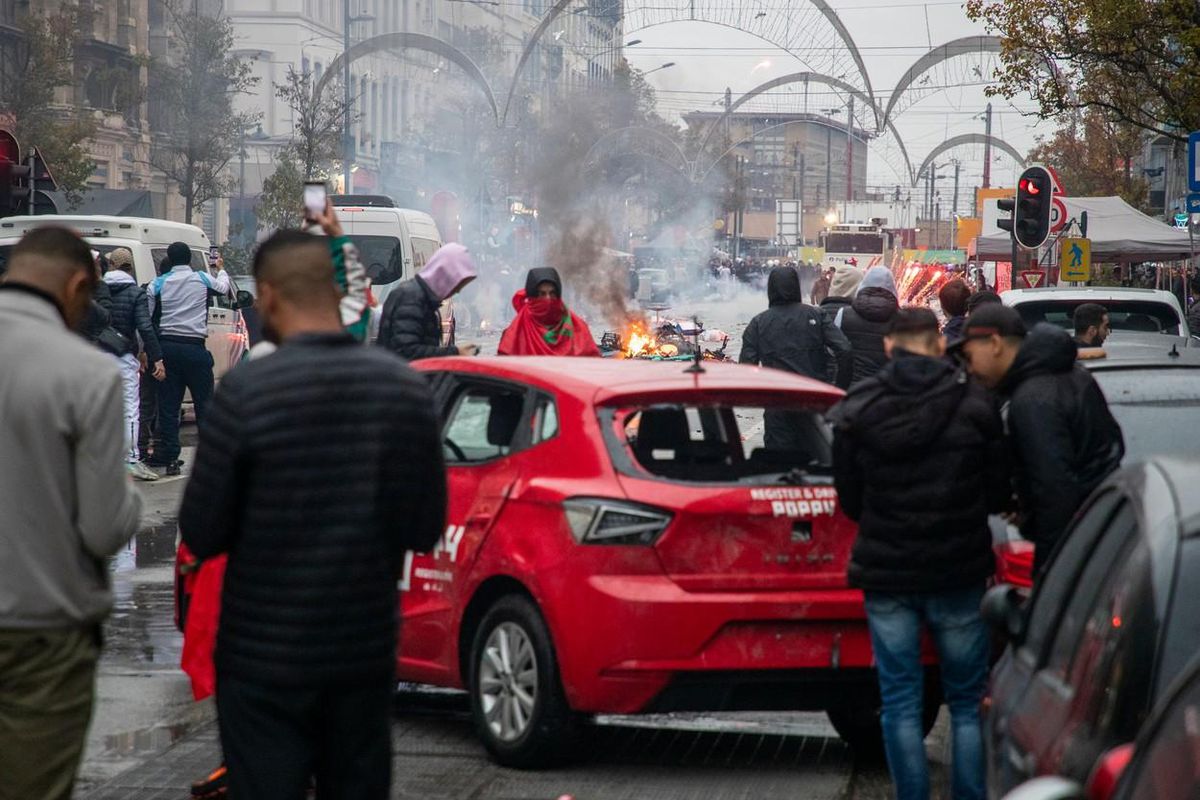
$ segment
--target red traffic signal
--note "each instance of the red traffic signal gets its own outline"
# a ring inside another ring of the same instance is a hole
[[[30,181],[30,168],[22,163],[19,143],[13,134],[7,130],[0,129],[0,217],[23,213],[27,210],[31,190]]]
[[[1019,245],[1028,249],[1035,249],[1043,245],[1049,236],[1054,182],[1052,175],[1044,166],[1030,166],[1019,177],[1013,217],[1012,232]]]
[[[20,147],[18,142],[14,135],[8,130],[0,129],[0,161],[5,161],[17,164],[21,163]]]

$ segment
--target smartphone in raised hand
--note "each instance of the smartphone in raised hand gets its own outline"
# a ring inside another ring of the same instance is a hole
[[[306,217],[311,220],[319,218],[325,211],[327,200],[327,191],[326,184],[322,181],[306,181],[304,185],[304,202]]]

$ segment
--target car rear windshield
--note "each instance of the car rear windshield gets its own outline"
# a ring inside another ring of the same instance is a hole
[[[1088,303],[1095,303],[1105,306],[1109,312],[1111,330],[1148,333],[1161,333],[1178,336],[1182,334],[1178,314],[1173,307],[1160,301],[1146,300],[1129,301],[1123,300],[1039,300],[1019,303],[1015,306],[1028,327],[1040,322],[1047,322],[1073,332],[1073,312],[1079,306]]]
[[[643,406],[625,406],[600,412],[610,450],[619,469],[631,475],[650,475],[682,482],[760,482],[797,479],[809,473],[830,474],[832,462],[831,434],[820,411],[812,408],[711,404],[658,404]]]
[[[1158,368],[1154,369],[1128,369],[1094,370],[1093,374],[1105,394],[1114,417],[1122,429],[1126,446],[1126,461],[1135,461],[1158,455],[1174,455],[1191,457],[1200,452],[1200,368]]]

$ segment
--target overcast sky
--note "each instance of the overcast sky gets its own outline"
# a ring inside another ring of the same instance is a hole
[[[626,40],[640,39],[642,44],[626,49],[626,56],[635,67],[647,71],[669,61],[677,62],[674,68],[657,71],[648,78],[658,91],[662,113],[675,116],[689,109],[718,110],[725,86],[731,87],[735,96],[774,77],[811,68],[799,59],[773,48],[760,38],[729,28],[698,22],[679,22],[626,33]],[[930,48],[960,37],[985,33],[984,29],[967,18],[960,2],[943,0],[921,3],[910,0],[829,0],[859,47],[881,106],[886,105],[891,89],[914,61]],[[983,120],[974,118],[987,104],[982,85],[946,89],[925,97],[895,119],[916,169],[931,149],[951,135],[984,130]],[[1017,108],[1032,109],[1032,101],[1019,99],[1016,107],[1001,98],[994,98],[993,133],[1025,153],[1034,143],[1036,118],[1022,116]],[[977,185],[982,171],[982,147],[967,147],[939,158],[939,163],[957,155],[962,161],[963,187]],[[868,185],[891,186],[899,180],[884,158],[870,153]],[[993,164],[993,185],[1012,185],[1013,161],[1005,156]],[[983,83],[970,72],[971,60],[947,67],[947,82],[969,81]],[[790,98],[777,97],[765,106],[781,110],[795,102],[795,111],[802,111],[797,94]],[[811,104],[809,110],[840,104],[827,94]],[[741,3],[747,8],[763,4],[763,0],[712,0],[717,3]],[[782,4],[768,0],[774,8],[764,9],[777,15]],[[790,0],[797,7],[811,8],[806,0]],[[1053,123],[1040,123],[1039,134],[1053,128]]]

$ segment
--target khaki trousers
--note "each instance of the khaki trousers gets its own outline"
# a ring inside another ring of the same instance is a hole
[[[93,705],[96,666],[101,648],[97,628],[92,627],[34,630],[0,629],[0,800],[69,800],[81,758]]]

